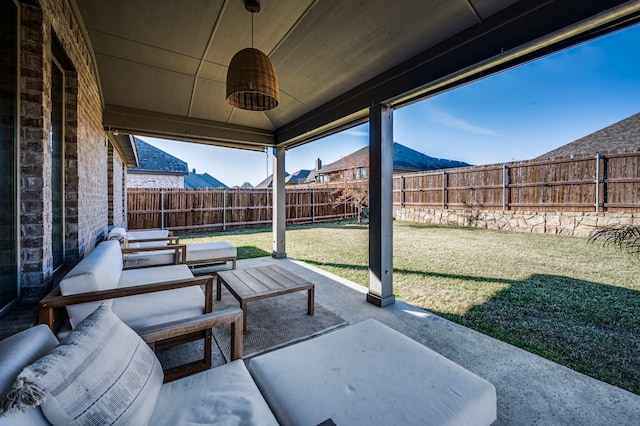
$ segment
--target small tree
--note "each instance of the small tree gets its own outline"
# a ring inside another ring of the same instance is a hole
[[[605,247],[610,246],[623,250],[640,260],[640,227],[633,225],[614,225],[610,226],[602,227],[591,233],[589,240],[590,242],[601,241]]]
[[[253,187],[253,185],[249,182],[245,182],[239,187],[242,189],[252,189]]]
[[[368,173],[369,157],[366,153],[359,162],[357,158],[345,158],[346,168],[342,173],[342,179],[344,183],[344,188],[336,189],[332,195],[333,205],[336,206],[347,203],[352,205],[356,213],[357,223],[362,223],[363,209],[368,206],[369,193],[368,192]]]

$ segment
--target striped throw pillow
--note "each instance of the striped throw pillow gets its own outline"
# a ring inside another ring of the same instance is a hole
[[[123,323],[107,305],[102,305],[75,328],[65,340],[48,354],[24,369],[18,376],[12,390],[5,397],[5,401],[13,401],[13,407],[3,407],[10,410],[21,409],[27,406],[40,406],[46,418],[53,424],[110,425],[142,425],[147,424],[153,410],[163,379],[162,368],[154,353],[137,334]]]

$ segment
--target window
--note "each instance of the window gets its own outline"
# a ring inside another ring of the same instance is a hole
[[[356,168],[353,173],[353,180],[356,180],[367,179],[367,168],[365,167],[359,167],[361,168]]]
[[[11,1],[2,1],[0,5],[0,13],[3,17],[3,24],[0,28],[0,107],[1,114],[0,123],[0,200],[0,227],[3,231],[0,235],[0,311],[7,307],[10,303],[18,297],[19,282],[18,267],[18,237],[17,180],[17,135],[18,75],[17,70],[18,44],[18,10],[16,4]]]
[[[51,100],[52,104],[51,113],[50,144],[52,161],[51,168],[51,189],[52,211],[52,245],[53,267],[54,271],[59,268],[64,264],[64,83],[64,72],[55,60],[52,61],[51,88]]]

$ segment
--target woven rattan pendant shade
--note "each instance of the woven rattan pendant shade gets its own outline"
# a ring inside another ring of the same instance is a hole
[[[275,68],[269,58],[260,50],[252,48],[246,48],[236,53],[230,63],[227,74],[226,89],[226,98],[228,103],[237,108],[255,111],[263,111],[273,109],[279,105],[279,86]]]

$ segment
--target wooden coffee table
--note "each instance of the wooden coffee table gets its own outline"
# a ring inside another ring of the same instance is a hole
[[[247,303],[258,300],[306,290],[308,291],[308,315],[314,315],[314,284],[278,266],[273,265],[242,269],[222,271],[217,273],[217,300],[221,300],[221,290],[223,284],[240,304],[243,314],[243,329],[246,333],[247,325]]]

